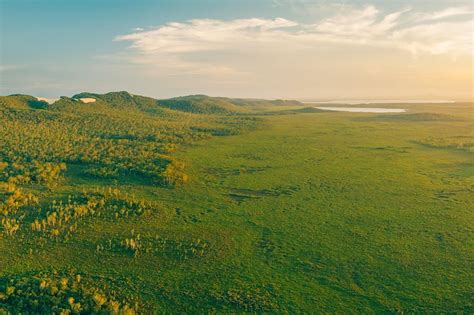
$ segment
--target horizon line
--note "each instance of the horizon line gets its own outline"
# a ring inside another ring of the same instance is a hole
[[[437,104],[460,103],[467,102],[469,103],[474,102],[474,98],[468,99],[445,99],[435,98],[431,99],[427,98],[404,98],[400,99],[378,98],[336,98],[332,99],[328,98],[316,98],[280,97],[260,97],[252,96],[248,97],[236,96],[213,95],[202,93],[183,94],[169,97],[164,97],[152,96],[144,94],[134,93],[124,90],[114,90],[116,91],[101,92],[79,92],[70,96],[62,95],[51,97],[45,97],[41,95],[36,95],[25,93],[13,93],[5,95],[0,95],[1,96],[6,96],[25,95],[34,97],[38,99],[58,100],[62,97],[71,97],[74,95],[83,93],[100,94],[116,93],[121,92],[126,92],[133,96],[135,95],[148,97],[156,99],[166,99],[190,96],[198,96],[198,95],[217,98],[250,99],[279,100],[291,100],[298,101],[304,104],[347,104],[351,105],[364,104],[420,104],[434,103]]]

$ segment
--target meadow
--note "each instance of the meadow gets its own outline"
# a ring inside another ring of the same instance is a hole
[[[0,313],[194,313],[270,312],[277,313],[474,313],[473,293],[474,229],[474,161],[474,123],[471,103],[437,104],[386,104],[375,107],[405,108],[408,112],[392,114],[326,112],[295,102],[227,99],[198,96],[159,101],[122,92],[103,95],[85,93],[48,105],[28,96],[0,97]],[[84,105],[76,100],[81,97],[94,97],[98,102]]]

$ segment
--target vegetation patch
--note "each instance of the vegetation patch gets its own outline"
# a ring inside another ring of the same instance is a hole
[[[409,153],[409,151],[410,147],[403,147],[383,146],[369,146],[367,147],[355,146],[352,148],[358,149],[372,151],[386,151],[398,153]]]
[[[83,173],[87,176],[98,178],[109,179],[115,179],[119,178],[119,171],[117,168],[104,166],[103,167],[99,166],[92,166],[87,168]]]
[[[177,261],[186,261],[195,258],[202,258],[208,255],[210,248],[210,242],[205,240],[197,239],[184,239],[178,240],[161,237],[157,235],[153,237],[142,237],[134,231],[131,231],[130,236],[122,239],[110,239],[102,243],[97,245],[96,250],[99,253],[106,251],[134,256],[135,257],[143,255],[154,255]]]
[[[229,196],[235,201],[240,203],[249,199],[255,198],[270,197],[275,197],[285,195],[290,195],[299,189],[296,187],[278,187],[271,189],[263,189],[259,190],[251,189],[234,188],[230,189]]]
[[[429,137],[425,139],[417,141],[415,142],[428,147],[440,149],[449,149],[463,151],[469,153],[474,153],[474,136],[465,135],[467,136],[445,137]]]
[[[30,224],[31,230],[46,237],[58,237],[69,238],[77,229],[79,223],[83,222],[85,218],[100,217],[114,219],[124,218],[132,216],[139,216],[144,214],[148,214],[154,209],[153,204],[147,201],[138,199],[135,196],[123,193],[117,189],[108,188],[102,191],[98,190],[91,192],[84,193],[77,196],[69,196],[66,201],[54,201],[47,208],[40,211],[41,215]]]
[[[207,169],[207,173],[217,176],[221,177],[236,176],[244,174],[253,174],[261,172],[263,172],[268,169],[270,168],[268,167],[251,167],[243,166],[239,168],[226,168],[222,167],[218,168],[209,168]]]
[[[62,272],[52,271],[6,276],[0,278],[0,313],[13,314],[122,314],[136,314],[139,310],[139,299],[125,296],[114,287],[102,279],[85,274],[72,271]]]
[[[446,114],[434,113],[408,113],[406,114],[389,114],[379,115],[368,118],[357,118],[360,120],[366,120],[389,121],[408,121],[418,122],[449,121],[456,121],[460,119],[455,116],[450,115]]]
[[[279,308],[277,302],[276,304],[277,289],[270,285],[270,286],[247,288],[233,288],[220,292],[213,292],[212,295],[216,302],[226,308],[237,309],[246,312],[272,312]]]

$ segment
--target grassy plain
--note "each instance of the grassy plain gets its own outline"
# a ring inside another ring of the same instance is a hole
[[[10,310],[13,303],[6,289],[34,276],[40,280],[45,272],[49,278],[80,274],[91,283],[91,292],[107,292],[124,300],[138,312],[266,312],[395,313],[399,312],[432,313],[474,312],[473,298],[474,224],[474,180],[472,103],[445,105],[407,105],[409,112],[403,115],[390,115],[325,112],[305,113],[290,111],[280,114],[257,115],[258,124],[235,135],[216,136],[186,143],[170,155],[187,165],[188,184],[174,187],[157,185],[138,175],[120,175],[115,178],[97,178],[86,175],[84,164],[69,162],[60,184],[49,190],[32,186],[26,188],[45,199],[62,199],[83,192],[112,187],[151,204],[141,215],[113,216],[104,215],[86,217],[78,223],[77,231],[64,239],[33,236],[31,231],[20,230],[14,235],[0,236],[0,293],[0,309]],[[128,239],[138,242],[137,248],[129,244]],[[68,298],[67,294],[57,299],[62,301]],[[416,115],[416,110],[430,115]]]

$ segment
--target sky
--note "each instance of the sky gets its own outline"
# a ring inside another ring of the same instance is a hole
[[[284,0],[0,0],[0,95],[19,93],[52,98],[72,95],[84,91],[101,93],[126,90],[131,93],[161,98],[193,94],[236,97],[281,98],[307,100],[338,100],[342,99],[395,100],[473,100],[474,83],[474,2],[462,0],[374,0],[370,1]]]

